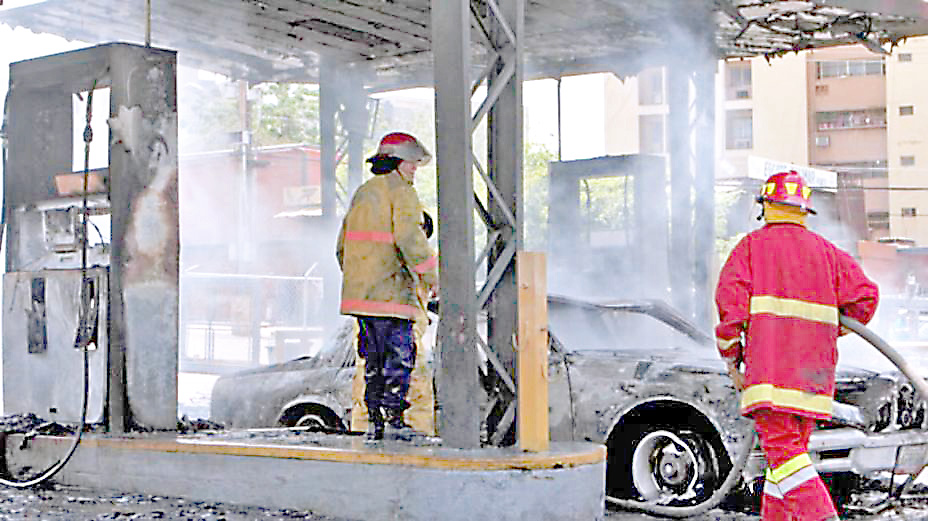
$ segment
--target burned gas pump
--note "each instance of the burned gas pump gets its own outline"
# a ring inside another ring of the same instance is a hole
[[[176,52],[128,44],[113,43],[12,64],[4,121],[5,138],[3,227],[7,261],[3,278],[3,405],[5,414],[32,412],[45,419],[75,423],[81,416],[81,360],[85,346],[89,351],[89,392],[86,411],[87,423],[104,423],[112,433],[134,428],[172,430],[177,426],[178,253]],[[101,164],[89,164],[94,151]],[[86,146],[88,127],[94,136]]]

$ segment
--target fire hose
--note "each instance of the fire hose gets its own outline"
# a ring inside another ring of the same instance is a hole
[[[629,510],[642,512],[662,517],[681,518],[699,515],[717,506],[734,488],[739,482],[757,438],[756,433],[745,437],[743,444],[739,447],[738,458],[724,481],[714,493],[705,501],[696,505],[677,507],[606,496],[607,503]],[[839,321],[841,325],[852,331],[871,344],[896,366],[911,383],[924,400],[928,400],[928,383],[919,375],[912,368],[902,356],[884,340],[860,322],[852,318],[841,315]]]
[[[928,400],[928,385],[922,377],[918,375],[902,356],[884,340],[857,320],[842,315],[840,318],[840,324],[854,332],[871,344],[892,362],[913,385],[917,392],[921,395],[923,399]]]

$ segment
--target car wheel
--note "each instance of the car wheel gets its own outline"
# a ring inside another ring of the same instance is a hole
[[[278,424],[282,427],[307,427],[311,430],[343,430],[343,426],[335,414],[322,406],[302,404],[290,408],[283,413],[278,420]]]
[[[308,427],[312,429],[324,429],[329,427],[319,414],[309,413],[298,418],[295,424],[295,427]]]
[[[701,435],[692,431],[669,428],[647,429],[631,449],[630,468],[632,485],[641,499],[668,505],[678,505],[697,504],[708,498],[720,486],[718,458],[712,445]]]

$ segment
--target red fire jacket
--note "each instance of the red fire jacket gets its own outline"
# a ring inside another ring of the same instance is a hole
[[[866,323],[872,318],[878,304],[878,289],[852,257],[822,237],[798,224],[776,222],[746,235],[735,247],[722,269],[716,293],[716,302],[720,319],[716,332],[720,354],[725,359],[745,362],[745,388],[741,398],[742,413],[748,415],[760,408],[790,412],[813,418],[828,419],[831,415],[831,403],[835,385],[834,371],[837,359],[836,341],[839,334],[839,313]]]

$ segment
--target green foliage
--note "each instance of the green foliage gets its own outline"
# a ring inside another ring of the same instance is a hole
[[[253,105],[252,124],[255,146],[263,146],[289,144],[319,143],[319,92],[316,86],[300,84],[272,83],[265,83],[253,87],[258,94],[258,101]]]
[[[319,143],[319,101],[318,88],[312,85],[277,83],[264,83],[252,87],[248,95],[250,101],[252,144],[257,147],[287,144]],[[185,153],[220,150],[232,148],[240,144],[243,126],[241,108],[239,102],[240,93],[238,84],[229,80],[218,80],[212,81],[200,81],[185,86],[181,93],[182,101],[179,105],[182,137],[185,147]]]
[[[523,175],[524,249],[530,251],[544,251],[547,243],[547,224],[549,203],[548,198],[548,162],[555,160],[555,154],[543,145],[534,143],[526,143],[523,159]]]

